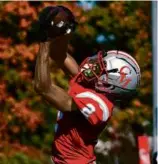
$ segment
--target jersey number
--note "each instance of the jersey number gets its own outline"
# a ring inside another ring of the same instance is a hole
[[[86,119],[87,118],[93,113],[96,111],[95,107],[91,104],[90,103],[85,106],[87,107],[82,108],[81,112],[85,115]]]

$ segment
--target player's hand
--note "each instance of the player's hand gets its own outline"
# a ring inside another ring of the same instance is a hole
[[[43,28],[44,34],[45,36],[46,34],[46,40],[49,40],[54,39],[60,36],[72,34],[71,33],[74,31],[77,24],[77,23],[73,14],[68,8],[61,6],[54,7],[50,6],[52,7],[47,7],[40,13],[39,20],[40,26],[42,30]]]

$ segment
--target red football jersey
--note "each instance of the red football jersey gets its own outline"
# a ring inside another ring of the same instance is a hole
[[[55,136],[53,144],[53,152],[52,157],[53,161],[57,164],[92,164],[96,158],[94,154],[94,147],[97,142],[98,137],[104,128],[112,113],[113,105],[104,95],[98,93],[93,90],[85,88],[77,83],[70,84],[69,94],[73,99],[78,108],[77,111],[63,113],[59,111],[58,114],[57,123],[55,132]]]

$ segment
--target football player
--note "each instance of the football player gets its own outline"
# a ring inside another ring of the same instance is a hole
[[[41,13],[39,17],[39,21],[41,29],[40,35],[45,36],[41,38],[39,53],[37,57],[35,72],[35,90],[46,100],[58,109],[57,122],[55,130],[55,135],[52,147],[52,160],[57,164],[91,164],[95,163],[96,159],[94,152],[94,148],[97,142],[98,137],[105,127],[112,114],[115,101],[119,99],[123,96],[125,97],[134,93],[140,81],[140,69],[135,59],[125,52],[115,50],[106,52],[100,50],[94,57],[87,57],[79,67],[76,62],[67,52],[68,43],[71,35],[75,28],[76,24],[74,16],[70,10],[62,6],[57,6],[55,7],[46,7]],[[71,75],[68,92],[64,90],[51,81],[50,74],[50,69],[52,60],[63,70]]]

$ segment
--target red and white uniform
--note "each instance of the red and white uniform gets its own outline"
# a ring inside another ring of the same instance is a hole
[[[56,132],[53,144],[53,151],[52,158],[55,164],[92,164],[96,159],[94,152],[94,147],[97,142],[98,137],[104,128],[112,113],[113,105],[104,95],[98,93],[93,90],[85,88],[80,85],[76,83],[70,83],[70,87],[69,94],[73,99],[77,106],[78,110],[73,112],[58,113],[57,125]]]

